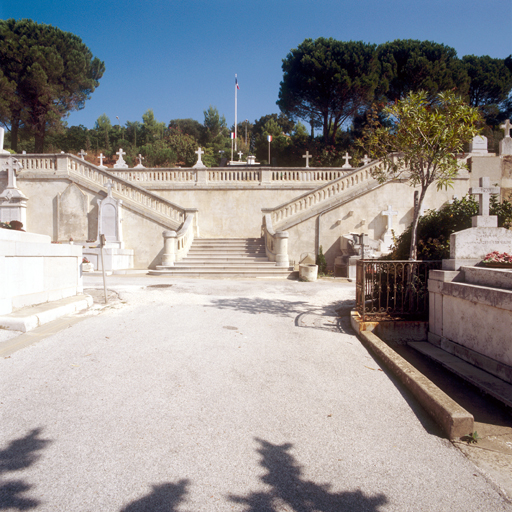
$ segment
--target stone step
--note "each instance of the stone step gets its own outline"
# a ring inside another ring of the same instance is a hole
[[[264,245],[263,239],[194,239],[186,257],[172,266],[157,266],[155,270],[150,270],[148,274],[157,275],[166,275],[196,277],[241,277],[251,278],[264,277],[287,278],[296,274],[291,267],[276,267],[275,262],[268,261]]]
[[[170,275],[178,277],[228,277],[249,278],[264,277],[287,278],[296,278],[299,272],[294,272],[292,268],[278,267],[274,269],[260,270],[236,270],[230,269],[226,270],[218,269],[200,269],[198,268],[184,269],[173,267],[159,269],[157,266],[157,270],[148,270],[149,275]]]
[[[481,390],[507,405],[508,407],[512,407],[512,385],[478,368],[450,353],[428,342],[408,342],[409,346],[437,362],[460,377],[470,382]]]
[[[187,260],[180,261],[175,263],[174,268],[179,267],[182,269],[185,268],[199,268],[226,269],[237,269],[241,270],[246,269],[260,269],[264,270],[277,268],[274,262],[260,262],[262,263],[246,262],[237,263],[225,262],[213,263],[208,261],[200,262],[189,262],[187,258]]]

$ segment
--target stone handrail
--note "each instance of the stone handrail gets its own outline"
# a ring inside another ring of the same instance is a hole
[[[276,266],[281,267],[289,267],[288,246],[288,240],[289,234],[285,231],[281,231],[275,232],[272,223],[271,215],[266,214],[263,219],[262,234],[264,239],[266,254],[270,262],[271,261],[276,262]]]
[[[197,226],[196,222],[197,218],[196,214],[192,213],[187,213],[185,221],[178,232],[170,230],[163,232],[164,244],[164,253],[162,257],[162,266],[174,266],[174,263],[183,259],[187,255],[194,238],[197,234]]]
[[[272,170],[271,182],[304,182],[327,181],[331,181],[343,176],[353,169],[344,170],[340,169],[315,169],[311,168],[299,169],[290,169],[280,168],[282,169]]]
[[[258,170],[247,168],[239,168],[235,167],[229,168],[216,169],[207,169],[207,182],[238,182],[240,181],[260,182],[261,178],[260,170]]]
[[[263,213],[270,215],[272,222],[275,226],[281,225],[286,223],[293,217],[306,214],[310,212],[312,213],[332,199],[337,198],[341,201],[344,196],[351,196],[355,193],[367,190],[378,184],[378,180],[372,176],[372,171],[382,167],[384,163],[380,161],[375,161],[346,174],[341,177],[302,195],[288,202],[271,209],[262,209]]]
[[[134,182],[159,182],[166,183],[170,182],[187,183],[195,183],[197,178],[195,170],[189,169],[161,169],[155,168],[139,169],[133,168],[135,169],[106,169],[111,173],[127,181]]]
[[[171,225],[182,224],[185,219],[186,212],[191,210],[179,206],[145,189],[110,172],[73,155],[67,154],[39,155],[15,155],[23,166],[23,171],[45,171],[60,172],[79,177],[106,189],[107,183],[111,181],[113,192],[122,199],[147,209],[159,217],[172,221]]]
[[[205,185],[210,184],[214,185],[242,183],[246,186],[258,186],[262,184],[296,185],[301,184],[305,185],[317,182],[328,182],[346,175],[351,169],[334,168],[330,169],[299,168],[282,168],[239,166],[228,167],[221,168],[201,168],[197,169],[183,168],[135,168],[123,169],[105,168],[108,172],[130,182],[138,182],[148,184],[198,184]]]

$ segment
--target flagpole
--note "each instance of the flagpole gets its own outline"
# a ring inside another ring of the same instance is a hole
[[[235,74],[235,153],[237,149],[237,88],[238,90],[237,83],[237,74]]]

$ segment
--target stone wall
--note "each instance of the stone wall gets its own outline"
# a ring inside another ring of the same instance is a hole
[[[476,267],[461,267],[460,271],[431,271],[429,278],[429,331],[428,338],[430,342],[484,370],[512,384],[512,346],[510,334],[512,330],[512,273],[507,270],[491,269]]]
[[[81,246],[52,244],[49,236],[4,229],[0,229],[0,314],[9,314],[13,309],[46,302],[76,295],[83,291],[81,272],[82,250]]]

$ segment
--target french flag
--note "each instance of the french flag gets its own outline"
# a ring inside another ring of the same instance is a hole
[[[237,78],[235,75],[235,83],[237,90],[240,90],[240,88],[238,84]]]

